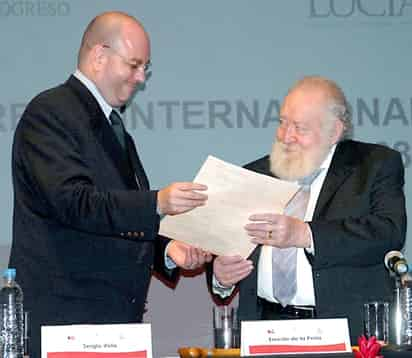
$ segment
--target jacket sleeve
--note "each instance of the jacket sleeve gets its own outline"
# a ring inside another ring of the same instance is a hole
[[[170,286],[175,287],[178,281],[179,275],[181,271],[179,267],[173,268],[175,269],[170,269],[166,267],[165,262],[166,250],[168,245],[172,240],[164,236],[158,235],[155,244],[154,267],[155,272],[157,277],[167,285]]]

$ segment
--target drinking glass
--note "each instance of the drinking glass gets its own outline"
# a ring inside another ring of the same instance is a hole
[[[223,305],[225,306],[213,306],[213,320],[214,340],[214,344],[215,348],[222,348],[226,349],[233,348],[240,348],[240,327],[237,315],[237,309],[234,307]]]
[[[372,301],[364,304],[364,324],[365,334],[367,338],[375,336],[377,341],[382,345],[387,345],[389,341],[388,339],[389,323],[389,303],[381,301]]]

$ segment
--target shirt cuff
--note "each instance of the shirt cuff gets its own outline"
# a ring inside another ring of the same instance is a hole
[[[175,262],[167,255],[168,249],[169,246],[171,242],[169,242],[166,247],[165,251],[164,252],[164,263],[166,268],[170,270],[172,270],[176,268],[177,266]]]
[[[315,254],[315,250],[314,245],[313,236],[310,225],[306,223],[308,230],[310,238],[310,246],[307,248],[305,248],[306,252],[314,256]]]
[[[156,213],[160,216],[160,220],[162,220],[165,216],[165,214],[162,214],[159,209],[157,205],[156,207]]]
[[[212,282],[212,291],[213,293],[218,295],[222,298],[225,298],[230,296],[233,292],[235,288],[235,286],[230,287],[226,287],[220,284],[220,282],[216,279],[215,275],[213,275]]]
[[[158,195],[159,191],[157,191],[156,196],[156,213],[160,216],[160,220],[164,218],[165,216],[165,214],[161,213],[161,212],[158,206]]]

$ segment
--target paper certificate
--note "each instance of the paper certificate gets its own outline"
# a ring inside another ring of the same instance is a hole
[[[194,181],[208,186],[208,200],[205,206],[197,208],[187,213],[174,216],[167,216],[161,221],[159,234],[182,241],[211,252],[217,255],[239,255],[246,258],[252,252],[256,245],[251,243],[244,227],[248,222],[249,215],[257,213],[282,213],[287,203],[299,188],[297,184],[279,180],[269,176],[260,174],[209,156],[201,168]]]

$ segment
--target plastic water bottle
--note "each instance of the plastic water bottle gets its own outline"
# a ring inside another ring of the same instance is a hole
[[[24,343],[23,336],[23,294],[22,290],[15,280],[16,274],[16,269],[10,268],[5,270],[3,275],[4,281],[4,285],[0,291],[1,319],[1,334],[0,338],[1,348],[1,358],[23,358]]]

